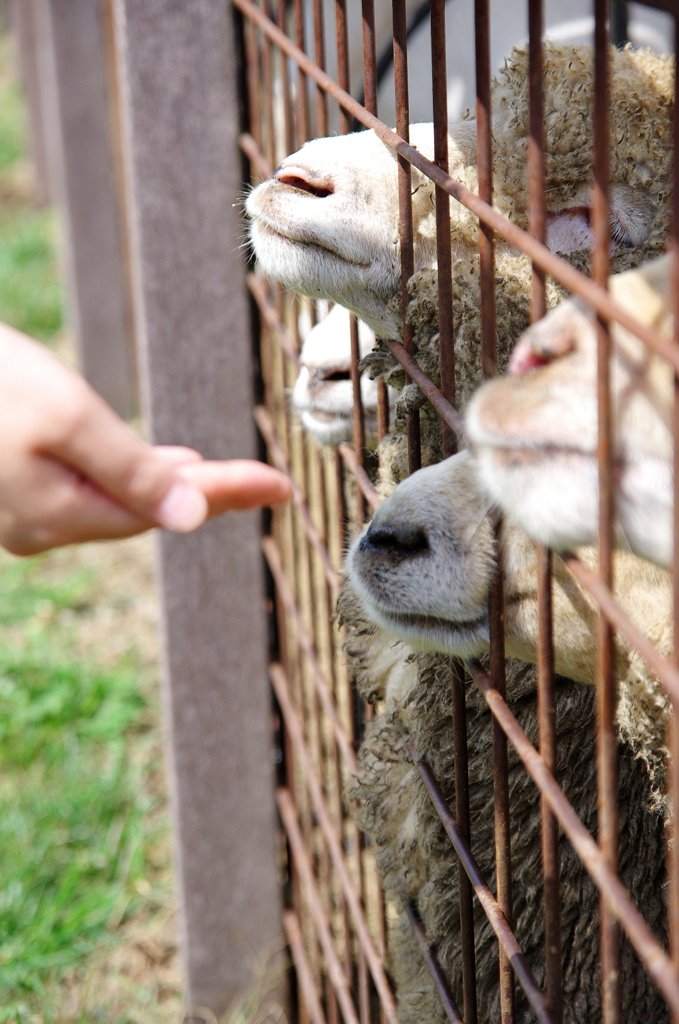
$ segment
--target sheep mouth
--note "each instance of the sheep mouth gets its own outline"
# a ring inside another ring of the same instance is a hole
[[[333,413],[327,412],[320,409],[305,409],[303,411],[307,417],[323,424],[336,423],[347,423],[351,422],[351,415],[337,412]]]
[[[487,610],[475,619],[456,621],[425,613],[401,612],[381,607],[379,613],[386,627],[398,635],[406,636],[410,642],[417,642],[426,649],[445,650],[452,654],[475,652],[486,649],[489,641],[489,622]]]
[[[312,239],[303,236],[302,231],[285,230],[278,225],[274,225],[268,220],[261,219],[261,214],[255,223],[260,234],[285,241],[309,250],[331,255],[343,263],[364,269],[370,267],[370,260],[363,260],[353,259],[340,253],[329,245],[322,242],[316,238]]]

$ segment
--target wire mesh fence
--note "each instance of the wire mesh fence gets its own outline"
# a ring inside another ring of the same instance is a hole
[[[591,278],[546,247],[543,9],[537,0],[520,9],[527,26],[530,91],[528,155],[528,231],[494,210],[491,15],[487,0],[474,4],[475,85],[477,193],[451,177],[448,166],[450,77],[447,41],[456,28],[456,5],[437,0],[422,6],[394,0],[388,14],[396,119],[394,130],[378,118],[384,13],[380,0],[322,2],[233,0],[241,18],[245,117],[241,147],[250,164],[253,183],[272,177],[281,160],[311,138],[368,127],[398,159],[402,338],[383,345],[440,418],[440,456],[451,456],[466,439],[464,423],[456,408],[456,321],[451,209],[459,203],[477,217],[481,363],[485,378],[498,373],[498,307],[501,297],[494,247],[507,242],[532,260],[531,321],[544,317],[549,276],[585,302],[597,316],[600,504],[599,564],[595,570],[571,554],[558,570],[571,575],[599,607],[596,689],[597,840],[565,794],[557,776],[559,696],[554,670],[552,577],[555,555],[537,545],[537,744],[507,694],[502,570],[489,588],[489,662],[452,663],[448,678],[455,807],[449,806],[433,767],[407,737],[408,754],[450,841],[449,863],[459,865],[456,979],[446,976],[414,900],[405,910],[449,1021],[491,1020],[476,981],[480,905],[494,936],[499,980],[495,1019],[548,1021],[636,1019],[624,999],[626,960],[621,932],[659,991],[670,1019],[679,1020],[679,900],[672,861],[673,812],[666,827],[669,855],[666,935],[657,935],[619,877],[620,846],[633,840],[618,828],[619,791],[614,630],[643,657],[674,703],[679,697],[678,664],[655,649],[613,597],[614,454],[609,373],[612,323],[621,325],[679,368],[679,348],[614,303],[607,290],[611,259],[609,216],[609,45],[626,34],[626,5],[594,4],[593,174]],[[399,1012],[389,973],[392,941],[404,918],[394,901],[384,900],[373,844],[359,831],[354,811],[359,744],[376,710],[355,694],[343,650],[345,635],[335,614],[344,552],[380,502],[375,457],[366,447],[358,325],[351,322],[352,441],[322,448],[302,430],[289,401],[300,367],[300,346],[319,315],[319,306],[252,272],[247,281],[259,315],[263,397],[255,417],[271,462],[289,475],[294,487],[293,503],[275,512],[263,548],[274,585],[278,652],[269,669],[282,724],[278,806],[285,837],[286,930],[294,971],[299,1021],[397,1021]],[[586,967],[601,984],[601,1004],[578,1018],[577,999],[564,990],[564,966],[573,951],[562,947],[562,832],[600,893],[600,967]],[[439,373],[435,381],[418,365],[416,340],[407,313],[415,270],[412,201],[415,169],[434,183]],[[492,771],[484,779],[494,811],[493,877],[479,868],[479,838],[471,832],[470,795],[480,784],[468,771],[469,690],[475,686],[492,715]],[[519,759],[539,798],[541,877],[529,879],[511,854]],[[537,961],[522,948],[513,925],[527,885],[542,891],[544,949]],[[432,101],[434,161],[410,144],[409,84],[425,80]],[[424,413],[417,406],[407,411],[408,472],[421,468]],[[431,71],[408,67],[408,47],[424,21],[431,43]],[[386,438],[393,415],[385,381],[377,377],[378,438]],[[676,50],[676,4],[652,4],[674,16],[666,29]],[[679,218],[675,168],[672,248],[676,253]],[[673,770],[667,771],[671,805],[679,798]],[[671,766],[679,762],[673,733]]]

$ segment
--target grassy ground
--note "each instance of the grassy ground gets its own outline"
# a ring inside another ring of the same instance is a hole
[[[152,540],[148,536],[117,544],[88,545],[22,561],[0,553],[0,1024],[81,1024],[104,1020],[108,1024],[152,1024],[181,1020],[181,980],[177,952],[166,806],[161,765],[155,604],[152,574]],[[33,206],[31,167],[26,155],[24,110],[7,38],[0,34],[0,318],[68,353],[68,338],[61,328],[62,299],[56,254],[58,227],[54,212]]]

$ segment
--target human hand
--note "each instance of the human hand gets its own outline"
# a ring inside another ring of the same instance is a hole
[[[127,537],[158,525],[177,532],[191,532],[209,517],[231,510],[281,502],[290,498],[291,488],[285,476],[269,466],[249,460],[204,461],[199,453],[187,448],[151,446],[140,440],[78,374],[70,370],[40,344],[7,326],[0,325],[0,543],[14,554],[27,555],[74,542]]]

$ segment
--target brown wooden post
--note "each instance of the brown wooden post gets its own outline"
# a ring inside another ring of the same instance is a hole
[[[240,246],[243,228],[236,205],[241,191],[233,17],[230,3],[215,0],[116,0],[116,32],[126,101],[123,112],[132,205],[132,249],[143,403],[155,442],[190,444],[211,458],[250,457],[257,453],[253,421],[253,367],[249,316]],[[270,690],[267,681],[267,639],[258,513],[232,513],[187,537],[163,534],[159,538],[165,653],[164,688],[170,751],[170,775],[181,900],[188,1003],[220,1013],[256,978],[258,964],[281,947],[281,896],[276,862]]]
[[[131,301],[127,279],[124,228],[112,141],[107,88],[107,60],[101,0],[28,0],[23,20],[30,20],[36,57],[35,86],[40,92],[36,108],[42,120],[40,131],[46,158],[50,197],[62,206],[65,225],[69,316],[76,338],[80,369],[95,389],[124,417],[133,414],[137,404],[131,322]]]

